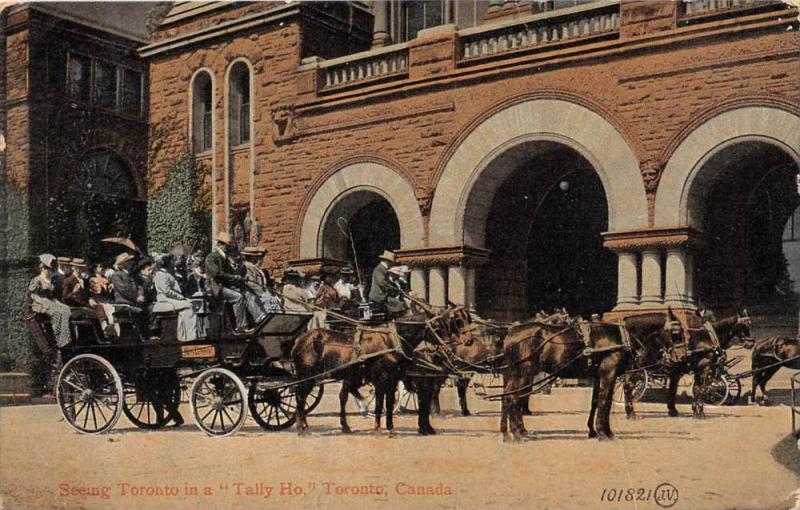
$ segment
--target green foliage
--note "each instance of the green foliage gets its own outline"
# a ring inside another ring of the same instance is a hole
[[[202,198],[203,170],[197,168],[193,156],[188,153],[183,155],[173,170],[168,174],[164,186],[151,195],[148,204],[147,216],[148,238],[148,250],[166,252],[178,244],[185,244],[196,250],[209,250],[210,215]]]

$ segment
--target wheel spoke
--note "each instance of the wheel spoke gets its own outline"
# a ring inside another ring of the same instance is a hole
[[[207,412],[199,421],[201,422],[205,422],[205,420],[213,411],[214,413],[214,409],[212,406],[212,409]]]
[[[101,408],[98,404],[97,406],[96,404],[97,412],[99,412],[102,417],[103,421],[107,423],[109,421],[106,417]]]
[[[225,416],[227,416],[231,423],[234,425],[236,424],[237,420],[234,420],[227,411],[227,410],[223,408],[222,412],[223,412]]]
[[[97,421],[96,411],[95,410],[96,406],[93,401],[90,405],[90,408],[92,413],[92,417],[94,425],[94,430],[98,430]]]

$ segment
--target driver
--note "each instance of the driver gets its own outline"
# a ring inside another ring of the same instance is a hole
[[[234,268],[231,258],[233,252],[231,236],[225,232],[220,232],[217,237],[217,246],[206,258],[205,263],[209,289],[214,297],[232,305],[234,312],[236,323],[235,333],[249,333],[253,331],[248,326],[247,312],[254,318],[256,325],[264,320],[266,315],[253,293],[244,290],[245,280]]]
[[[397,297],[400,293],[400,289],[390,281],[390,270],[395,264],[396,260],[396,256],[392,251],[385,250],[380,257],[380,262],[373,271],[369,295],[370,302],[378,312],[385,312],[390,315],[396,315],[402,313],[406,308],[405,303]]]

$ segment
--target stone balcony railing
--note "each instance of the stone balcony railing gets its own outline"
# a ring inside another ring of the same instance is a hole
[[[703,18],[707,16],[732,14],[730,15],[739,15],[742,11],[781,8],[785,2],[768,0],[683,0],[681,7],[678,12],[679,16],[684,19],[695,18]]]
[[[394,78],[400,78],[408,73],[409,61],[409,49],[407,43],[403,43],[321,62],[319,66],[320,78],[319,88],[323,91],[344,87],[365,82],[383,81]]]
[[[500,24],[472,28],[459,31],[461,46],[460,55],[463,61],[488,57],[503,53],[558,44],[590,38],[614,36],[619,33],[619,0],[604,0],[570,8],[538,14]]]

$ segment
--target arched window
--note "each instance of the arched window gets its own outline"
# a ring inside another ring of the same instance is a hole
[[[212,146],[213,107],[212,86],[211,76],[206,72],[200,72],[195,76],[192,88],[192,138],[194,153],[200,153],[210,150]]]
[[[128,165],[111,150],[100,149],[89,153],[81,160],[70,186],[71,191],[135,199],[139,197]]]
[[[231,69],[229,79],[229,133],[231,146],[234,146],[250,142],[250,74],[248,66],[243,62],[236,62]]]

